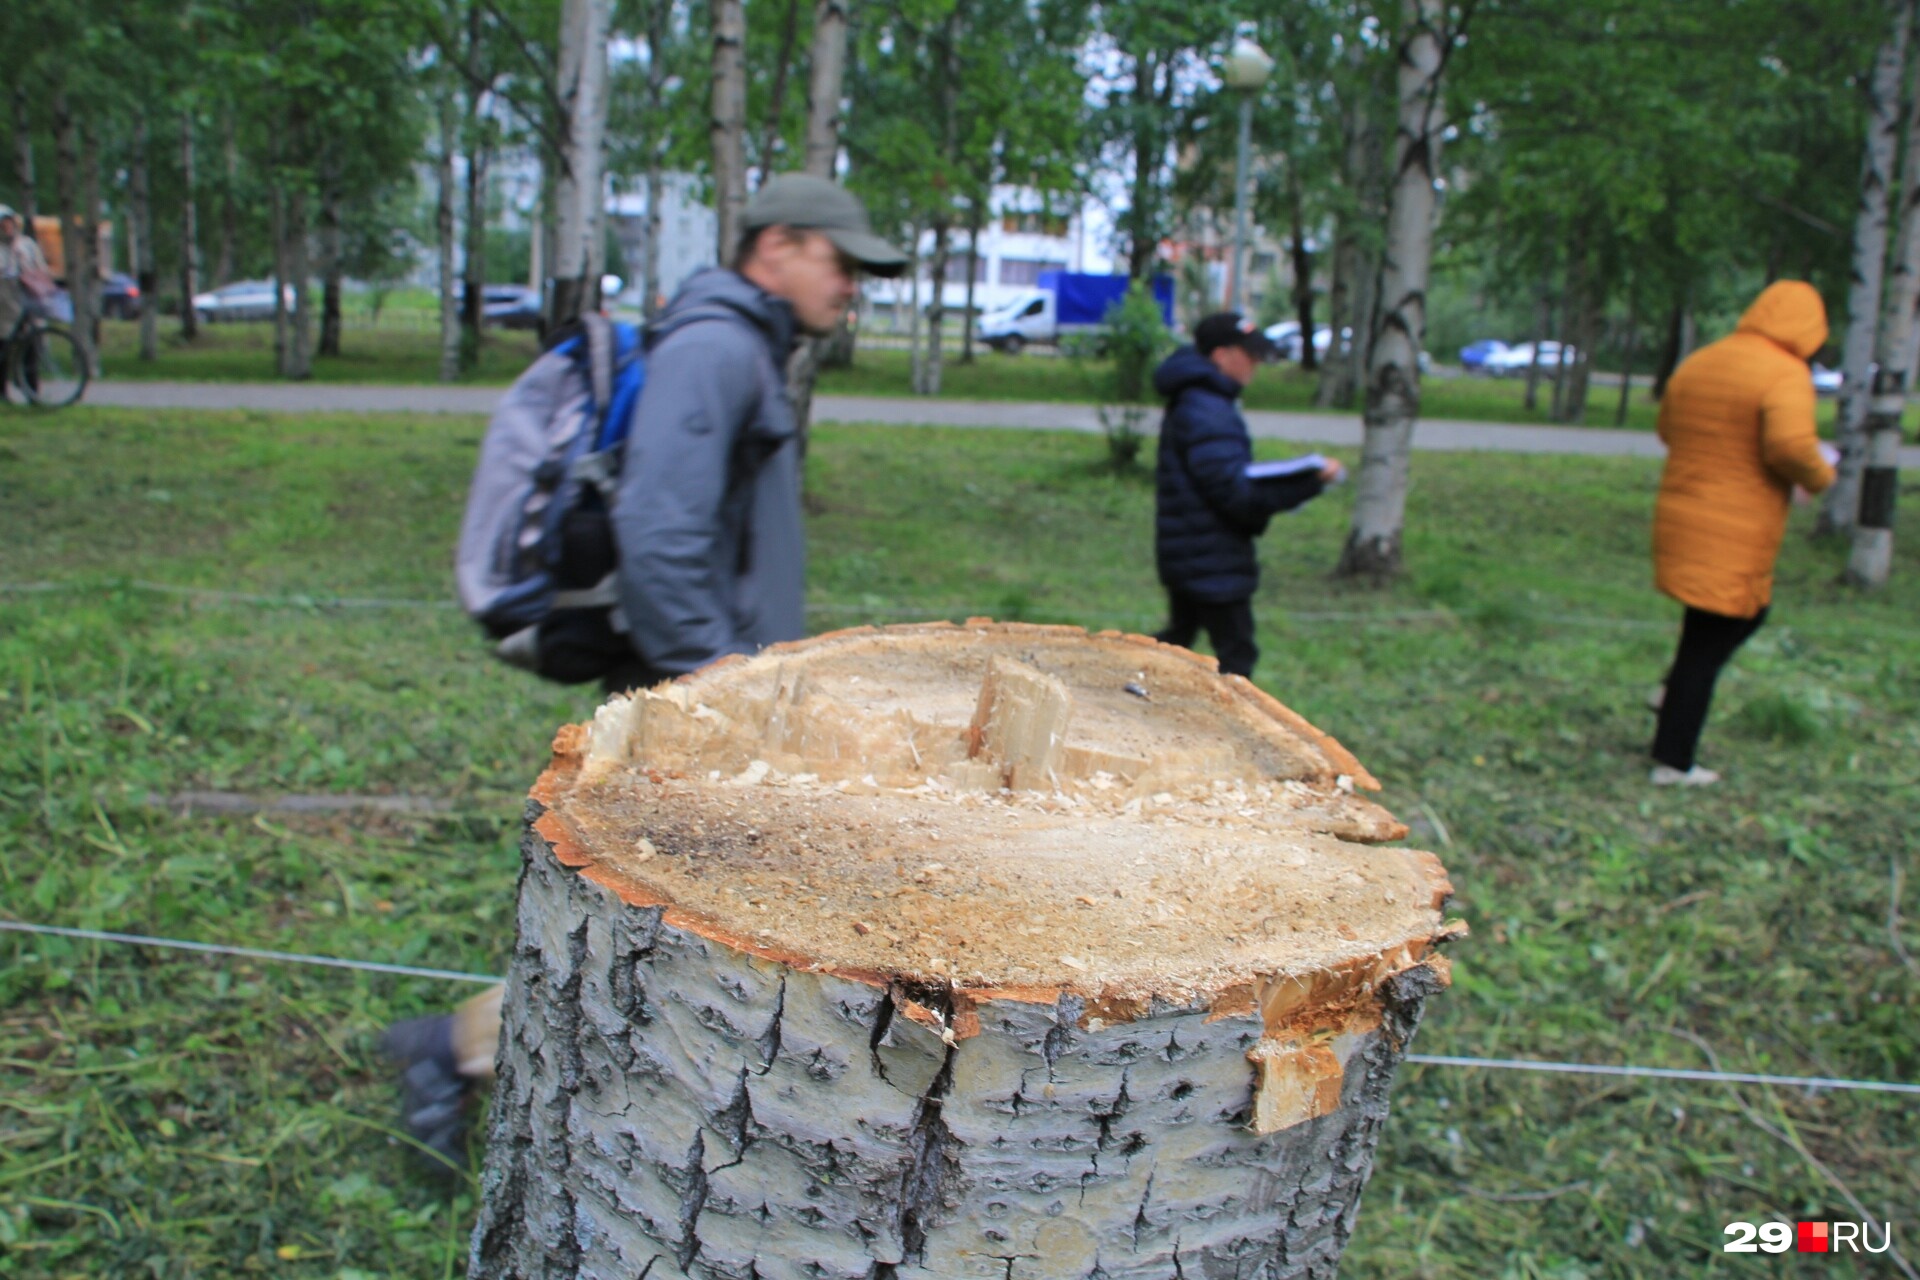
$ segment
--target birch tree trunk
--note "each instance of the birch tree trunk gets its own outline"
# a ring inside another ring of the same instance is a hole
[[[1854,529],[1862,503],[1866,448],[1865,423],[1870,392],[1868,370],[1875,348],[1881,313],[1896,151],[1901,127],[1901,98],[1912,25],[1913,0],[1887,0],[1888,37],[1879,47],[1867,85],[1867,131],[1862,160],[1848,296],[1848,324],[1843,338],[1841,364],[1844,378],[1836,413],[1836,440],[1841,454],[1836,482],[1824,497],[1815,530],[1816,536],[1839,535]]]
[[[970,365],[974,362],[977,321],[976,287],[980,273],[980,265],[978,240],[981,233],[985,207],[991,192],[990,184],[985,195],[976,196],[970,203],[968,219],[968,241],[963,344],[961,363]]]
[[[944,294],[950,251],[950,226],[944,216],[934,224],[934,242],[929,272],[930,296],[927,311],[927,339],[925,357],[919,367],[915,389],[918,394],[933,396],[940,394],[943,366],[943,346],[945,313]]]
[[[322,176],[319,243],[323,286],[318,354],[337,358],[341,355],[344,272],[344,248],[342,198],[336,160],[329,158],[323,165]]]
[[[1444,32],[1445,0],[1403,0],[1403,30],[1398,41],[1398,128],[1378,317],[1372,337],[1367,386],[1363,447],[1350,534],[1336,571],[1337,576],[1384,578],[1401,572],[1405,507],[1410,478],[1411,440],[1420,405],[1419,353],[1422,349],[1435,208],[1435,181],[1445,123],[1441,83],[1452,34]]]
[[[458,379],[460,368],[461,336],[456,288],[456,234],[455,217],[456,183],[453,160],[456,128],[455,110],[451,92],[442,92],[438,108],[438,152],[436,158],[436,235],[438,250],[438,285],[440,349],[439,374],[441,381],[450,382]]]
[[[1317,371],[1320,366],[1319,354],[1314,345],[1314,304],[1312,255],[1308,245],[1302,194],[1296,176],[1290,177],[1291,194],[1290,203],[1291,222],[1289,247],[1294,279],[1293,296],[1296,318],[1303,336],[1300,366],[1303,371]],[[1337,321],[1332,330],[1328,353],[1329,362],[1337,362],[1341,352],[1340,331]],[[1294,166],[1289,162],[1289,173],[1293,174]],[[1243,308],[1251,316],[1251,310],[1243,303]]]
[[[460,318],[459,365],[464,370],[477,368],[484,339],[484,310],[486,283],[486,240],[490,150],[480,136],[482,124],[476,111],[470,113],[468,123],[475,139],[470,145],[467,154],[466,215],[464,229],[464,255],[463,288],[459,301]]]
[[[238,222],[239,152],[233,113],[230,106],[223,115],[223,156],[225,181],[222,191],[220,233],[216,254],[213,284],[216,288],[231,282],[234,276],[239,233]]]
[[[293,301],[283,375],[295,381],[311,378],[313,341],[311,282],[309,196],[303,174],[296,179],[286,199],[286,236],[285,265],[291,278]]]
[[[1920,95],[1910,101],[1906,151],[1902,171],[1903,193],[1898,210],[1899,237],[1891,277],[1885,282],[1883,307],[1874,350],[1875,371],[1864,426],[1860,488],[1845,579],[1854,585],[1872,590],[1885,586],[1891,575],[1902,422],[1913,371],[1916,308],[1920,306]],[[1913,41],[1909,52],[1920,53],[1920,41]]]
[[[289,316],[286,303],[289,272],[286,237],[286,197],[277,177],[270,196],[270,232],[272,243],[274,292],[273,303],[274,346],[276,371],[284,375],[289,350]]]
[[[647,217],[642,263],[643,315],[649,322],[658,315],[663,303],[660,270],[659,242],[664,222],[661,207],[663,184],[662,178],[667,140],[665,124],[666,47],[669,38],[670,0],[648,0],[646,13],[648,53],[646,80],[646,98],[649,120],[655,133],[649,143],[645,178]]]
[[[460,303],[459,367],[463,370],[477,369],[484,340],[484,312],[487,277],[486,254],[491,136],[485,108],[490,90],[480,87],[485,76],[483,54],[483,7],[478,3],[468,6],[466,44],[467,76],[467,157],[463,287]]]
[[[73,306],[72,330],[89,372],[98,370],[92,318],[94,291],[91,284],[95,273],[93,246],[87,239],[81,129],[72,109],[70,97],[63,87],[53,93],[57,199],[60,206],[65,280]]]
[[[756,188],[765,184],[776,172],[776,160],[784,145],[783,120],[790,69],[798,33],[799,0],[786,0],[780,45],[774,68],[774,80],[769,93],[767,113],[763,122],[761,140],[757,156],[759,173]]]
[[[816,0],[811,47],[804,171],[820,178],[834,178],[839,149],[849,24],[848,0]],[[799,433],[801,455],[804,459],[810,443],[811,405],[820,368],[833,348],[843,342],[851,349],[852,336],[848,318],[842,318],[834,333],[797,344],[787,367],[788,399]]]
[[[828,178],[834,177],[840,142],[849,21],[849,0],[817,0],[814,11],[814,29],[810,55],[810,76],[804,166],[806,172]]]
[[[181,336],[189,342],[198,337],[198,314],[193,301],[199,290],[198,220],[196,162],[193,114],[190,110],[183,110],[180,117],[179,158],[182,186],[180,230]]]
[[[86,335],[83,347],[90,371],[96,376],[100,373],[102,289],[101,282],[103,266],[100,255],[102,217],[101,164],[98,128],[90,119],[82,119],[80,126],[80,164],[81,198],[80,223],[76,239],[84,252],[67,284],[74,308],[73,329]]]
[[[130,181],[133,218],[137,239],[135,273],[141,296],[139,322],[139,359],[150,362],[157,359],[157,276],[153,235],[149,148],[151,139],[146,113],[142,111],[136,116],[131,163]]]
[[[745,41],[745,18],[742,0],[711,0],[711,24],[713,36],[710,136],[718,229],[718,260],[724,265],[732,262],[741,235],[743,210],[747,199],[744,139],[746,122]]]
[[[603,177],[609,0],[564,0],[559,61],[560,95],[565,110],[562,154],[556,183],[554,281],[548,316],[549,328],[565,324],[599,307],[599,277],[592,269],[600,254],[594,243],[604,215]]]
[[[38,212],[36,175],[34,163],[31,100],[32,91],[23,77],[13,85],[12,105],[14,153],[13,162],[17,208],[22,220],[21,234],[37,239],[35,220]]]
[[[1163,1280],[1177,1276],[1331,1280],[1356,1220],[1394,1079],[1427,1000],[1447,985],[1446,873],[1432,854],[1384,846],[1407,829],[1349,789],[1377,785],[1339,744],[1212,661],[1140,638],[980,622],[823,636],[607,704],[590,724],[562,729],[530,809],[479,1220],[472,1239],[471,1280],[712,1277],[810,1280]],[[1130,681],[1153,690],[1150,702],[1119,692]]]

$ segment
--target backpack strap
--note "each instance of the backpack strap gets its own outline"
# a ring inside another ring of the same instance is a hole
[[[586,342],[587,368],[596,415],[605,411],[612,398],[613,378],[616,342],[611,322],[601,313],[594,311],[581,315]]]

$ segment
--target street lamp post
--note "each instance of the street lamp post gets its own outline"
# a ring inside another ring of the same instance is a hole
[[[1223,64],[1222,71],[1225,84],[1240,94],[1235,182],[1235,231],[1232,251],[1229,306],[1244,310],[1244,268],[1248,235],[1250,141],[1253,99],[1275,65],[1273,61],[1253,40],[1242,37],[1235,41]]]

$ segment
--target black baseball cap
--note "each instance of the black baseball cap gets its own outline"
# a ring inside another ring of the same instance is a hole
[[[1219,312],[1207,316],[1196,324],[1193,331],[1195,348],[1204,356],[1224,347],[1239,346],[1260,361],[1271,360],[1277,353],[1277,348],[1257,326],[1237,312]]]
[[[841,251],[872,275],[898,276],[908,264],[908,257],[872,231],[867,213],[860,199],[833,181],[804,173],[785,173],[769,179],[750,200],[744,210],[743,227],[749,231],[776,225],[821,232]]]

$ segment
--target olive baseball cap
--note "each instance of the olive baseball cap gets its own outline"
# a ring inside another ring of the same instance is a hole
[[[742,223],[747,231],[781,224],[796,230],[820,231],[841,251],[872,275],[898,276],[908,264],[908,257],[872,231],[866,210],[859,198],[835,182],[809,174],[791,173],[774,176],[747,202]]]

